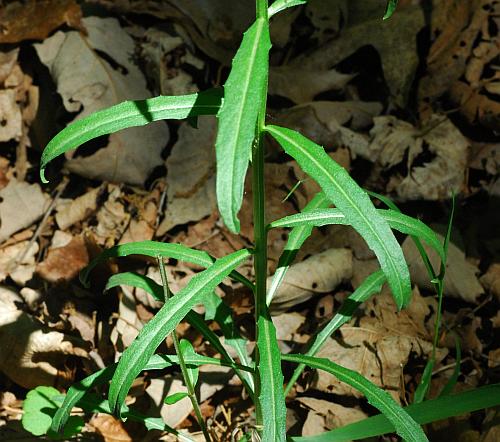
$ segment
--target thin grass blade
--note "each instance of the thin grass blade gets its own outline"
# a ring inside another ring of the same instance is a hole
[[[206,252],[193,249],[180,244],[172,244],[153,241],[143,241],[118,245],[105,250],[88,264],[80,273],[80,280],[84,286],[88,286],[90,272],[99,264],[108,259],[133,255],[139,255],[148,256],[154,258],[160,257],[171,258],[199,265],[206,268],[210,266],[214,263],[215,259]],[[254,290],[254,286],[247,278],[235,271],[231,273],[230,277],[235,280]]]
[[[305,354],[307,356],[314,356],[320,349],[328,338],[345,323],[349,321],[359,305],[367,300],[375,293],[379,293],[386,280],[384,273],[380,270],[369,275],[357,289],[347,298],[337,314],[320,330],[311,338],[308,344],[308,349]],[[305,368],[306,364],[299,364],[296,368],[285,390],[285,396],[287,395]]]
[[[457,394],[446,396],[405,407],[404,409],[415,421],[421,425],[476,411],[493,407],[500,405],[500,384],[493,384]],[[394,426],[384,415],[380,414],[316,436],[308,437],[291,437],[292,442],[345,442],[353,440],[367,439],[395,431]]]
[[[276,330],[271,320],[262,316],[258,319],[257,328],[258,337],[257,342],[259,356],[258,373],[260,380],[259,402],[263,419],[264,426],[262,436],[262,441],[284,442],[286,439],[286,413],[285,398],[283,388],[283,376],[281,368],[281,354],[278,345],[276,335]]]
[[[300,355],[283,355],[282,359],[290,362],[303,363],[313,368],[326,371],[333,375],[343,382],[363,393],[367,399],[369,403],[381,411],[384,415],[393,425],[398,435],[408,442],[424,442],[429,441],[422,429],[401,406],[399,406],[389,394],[381,389],[358,373],[334,363],[327,359]]]
[[[274,15],[288,8],[294,7],[295,6],[299,6],[307,3],[307,0],[277,0],[273,2],[273,3],[268,9],[268,15],[270,19],[273,15]]]
[[[430,386],[430,383],[432,378],[432,374],[435,364],[435,359],[431,357],[427,362],[423,372],[421,380],[415,392],[414,397],[413,403],[420,403],[424,401]]]
[[[259,17],[245,33],[240,47],[233,60],[232,69],[224,86],[224,100],[217,117],[219,121],[218,133],[216,141],[217,179],[216,191],[219,210],[226,226],[233,232],[239,232],[240,226],[237,216],[242,203],[245,178],[255,136],[255,130],[258,114],[263,101],[262,91],[266,83],[268,74],[268,58],[271,45],[269,31],[269,24],[267,20]]]
[[[48,163],[58,156],[87,142],[100,136],[113,133],[126,128],[145,125],[154,121],[166,119],[184,119],[189,117],[205,115],[215,115],[219,110],[222,100],[222,89],[213,89],[195,94],[180,96],[161,96],[150,99],[134,101],[127,101],[103,110],[94,113],[82,119],[75,121],[60,132],[49,142],[42,154],[40,168],[40,175],[42,182],[47,183],[45,176],[45,170]]]
[[[266,302],[268,306],[271,304],[272,300],[284,279],[285,275],[296,256],[298,251],[311,234],[314,227],[306,225],[299,225],[293,228],[289,234],[287,242],[279,259],[277,267],[272,279],[271,284],[267,292],[266,298]],[[314,196],[312,200],[306,205],[302,211],[304,213],[315,210],[329,207],[331,203],[322,191]]]
[[[250,252],[246,250],[240,250],[216,261],[206,270],[194,276],[184,288],[166,303],[141,331],[136,339],[123,354],[114,373],[109,392],[109,402],[111,410],[115,413],[119,414],[121,407],[134,380],[146,364],[157,348],[165,338],[188,313],[203,297],[208,292],[213,291],[218,284],[246,259],[250,256]]]
[[[368,245],[375,253],[386,276],[397,306],[401,308],[409,303],[411,296],[411,288],[409,272],[403,253],[387,222],[377,211],[366,194],[348,174],[346,170],[339,165],[328,156],[324,149],[296,131],[276,126],[267,126],[265,130],[274,137],[289,155],[293,157],[307,174],[318,182],[327,197],[346,217],[355,230],[364,238]]]
[[[388,223],[390,227],[401,232],[418,238],[427,242],[439,255],[442,260],[445,260],[445,255],[443,247],[433,230],[421,221],[403,214],[398,211],[381,209],[376,210]],[[288,216],[273,222],[269,226],[270,228],[283,227],[294,227],[302,225],[306,225],[318,227],[333,224],[350,225],[349,221],[339,209],[330,209],[319,209]]]

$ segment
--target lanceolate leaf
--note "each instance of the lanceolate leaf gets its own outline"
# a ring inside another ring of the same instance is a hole
[[[401,406],[399,406],[389,394],[372,383],[358,373],[334,363],[327,359],[300,355],[282,355],[282,359],[290,362],[303,363],[313,368],[323,370],[333,375],[343,382],[363,393],[367,399],[369,403],[381,411],[384,415],[393,425],[397,434],[401,436],[406,442],[424,442],[428,440],[422,429]]]
[[[199,265],[206,268],[213,264],[215,259],[206,252],[193,249],[180,244],[172,244],[153,241],[138,242],[123,244],[107,249],[89,263],[89,265],[80,272],[80,279],[83,285],[87,286],[90,273],[98,264],[110,258],[121,257],[132,255],[145,255],[153,258],[162,257],[171,258]],[[246,278],[237,272],[232,272],[230,276],[253,290],[253,284]]]
[[[77,147],[90,140],[100,136],[113,133],[126,128],[145,125],[151,122],[166,119],[181,119],[203,115],[215,115],[220,108],[222,97],[222,89],[215,89],[195,94],[180,96],[161,96],[150,99],[135,101],[127,101],[103,110],[94,113],[69,125],[55,136],[46,147],[41,157],[40,174],[42,182],[47,182],[44,172],[48,163],[59,155]]]
[[[380,292],[386,280],[383,272],[380,270],[369,275],[357,289],[347,298],[337,314],[322,328],[311,338],[308,344],[308,349],[305,356],[314,356],[320,349],[326,340],[337,330],[344,324],[349,321],[359,305],[367,300],[374,294]],[[294,371],[285,391],[285,394],[287,394],[299,377],[305,367],[305,364],[299,364]]]
[[[457,394],[446,396],[405,407],[404,409],[418,424],[426,424],[471,412],[500,405],[500,383],[481,387]],[[353,440],[367,439],[395,431],[394,425],[382,414],[374,416],[316,436],[308,437],[291,437],[292,442],[345,442]]]
[[[249,366],[252,364],[248,357],[246,350],[246,341],[241,338],[232,321],[230,309],[224,303],[214,292],[206,293],[206,295],[202,302],[206,305],[216,306],[217,312],[214,318],[221,328],[224,335],[226,344],[233,346],[242,364]],[[152,296],[155,300],[163,302],[163,287],[147,276],[138,274],[133,272],[124,272],[113,275],[109,278],[105,288],[107,290],[120,285],[128,285],[134,287],[143,289]],[[199,331],[204,337],[221,355],[229,364],[235,365],[235,362],[220,341],[218,336],[208,327],[202,316],[194,311],[190,311],[186,316],[186,321]],[[243,372],[235,368],[236,373],[241,379],[247,389],[250,396],[252,396],[254,388],[253,378],[251,374],[247,372]]]
[[[219,121],[218,133],[216,143],[217,173],[217,199],[220,212],[227,227],[234,232],[238,232],[240,227],[237,215],[240,209],[243,197],[244,183],[253,144],[258,114],[265,98],[262,93],[267,80],[268,70],[268,54],[271,46],[268,21],[260,17],[245,33],[239,49],[233,61],[232,69],[224,86],[224,99],[223,104],[217,116]]]
[[[289,234],[287,242],[279,259],[277,267],[271,283],[271,287],[267,290],[266,301],[267,305],[269,305],[281,284],[290,266],[294,260],[299,250],[307,238],[311,235],[313,227],[308,225],[299,225],[294,227]],[[322,191],[314,196],[312,200],[304,207],[302,213],[308,212],[316,209],[327,208],[332,204],[326,197]]]
[[[288,8],[301,5],[307,3],[307,0],[277,0],[272,3],[268,10],[269,19],[270,18],[274,15]]]
[[[292,156],[309,176],[316,180],[329,200],[344,214],[350,225],[357,230],[377,256],[382,269],[385,273],[396,303],[399,308],[407,305],[411,296],[411,289],[409,273],[401,248],[395,238],[387,222],[377,211],[371,202],[368,196],[354,181],[348,174],[347,171],[329,157],[323,148],[295,131],[275,126],[267,126],[266,130],[277,140],[288,154]]]
[[[399,0],[387,0],[386,12],[385,13],[383,19],[385,20],[390,18],[394,13],[397,7],[398,1]]]
[[[281,368],[281,358],[276,336],[276,330],[271,320],[262,316],[258,319],[257,330],[258,336],[257,343],[259,355],[258,372],[260,379],[260,383],[259,402],[263,419],[263,441],[284,442],[286,439],[286,413],[285,398],[283,388],[283,376]]]
[[[118,414],[129,390],[134,380],[149,360],[157,348],[166,337],[187,314],[202,298],[204,294],[213,290],[234,269],[250,256],[250,252],[246,250],[240,250],[218,260],[207,269],[193,277],[185,287],[173,297],[169,299],[153,318],[146,324],[130,347],[125,350],[114,373],[109,392],[109,405],[114,414]]]
[[[433,230],[421,221],[393,210],[379,209],[376,211],[387,221],[391,228],[395,229],[403,233],[417,237],[422,240],[426,241],[439,255],[442,261],[445,261],[444,249]],[[322,226],[332,224],[337,224],[350,225],[349,221],[339,209],[318,209],[285,217],[270,224],[270,228],[281,227],[293,227],[302,225],[317,226]]]

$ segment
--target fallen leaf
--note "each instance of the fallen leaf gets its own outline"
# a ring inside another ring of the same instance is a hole
[[[312,256],[301,262],[292,265],[288,271],[283,282],[277,291],[270,308],[273,316],[288,309],[311,298],[316,294],[323,293],[327,293],[333,291],[338,285],[347,280],[352,276],[352,252],[347,249],[328,249],[330,250]],[[270,285],[272,278],[268,277],[268,285]]]
[[[81,236],[73,237],[69,243],[61,247],[53,247],[49,248],[46,258],[42,262],[37,265],[36,270],[37,274],[45,280],[53,283],[62,282],[68,282],[77,277],[79,273],[89,262],[89,257],[84,239]]]
[[[489,291],[500,300],[500,263],[494,263],[490,265],[487,271],[480,279],[481,284]]]
[[[132,438],[125,429],[122,422],[113,416],[106,414],[98,414],[93,417],[89,423],[95,429],[98,434],[102,436],[104,442],[131,442],[134,440]]]
[[[20,286],[24,286],[33,276],[35,272],[36,264],[35,257],[39,250],[38,242],[22,241],[15,244],[0,249],[0,282],[4,281],[9,276],[14,282]]]
[[[27,389],[34,388],[39,385],[66,385],[72,381],[73,373],[65,364],[65,360],[70,356],[88,357],[87,353],[79,340],[59,332],[49,330],[31,316],[21,310],[23,300],[16,292],[0,286],[0,352],[3,356],[0,360],[0,370],[15,383]]]
[[[60,200],[56,206],[56,213],[55,217],[57,224],[61,230],[65,230],[78,222],[83,221],[95,213],[98,207],[98,201],[104,195],[105,187],[101,186],[91,190],[72,200]]]
[[[433,200],[445,199],[449,198],[452,192],[459,193],[464,185],[469,142],[447,117],[433,115],[426,123],[424,128],[418,129],[408,123],[391,116],[376,117],[374,126],[370,133],[372,139],[365,157],[375,162],[384,170],[388,170],[396,165],[401,164],[407,172],[402,175],[398,174],[392,176],[387,186],[387,192],[396,192],[400,200],[414,200],[418,199]]]
[[[0,191],[0,243],[6,240],[13,234],[20,230],[28,227],[42,217],[48,206],[49,197],[43,192],[38,184],[30,184],[12,179],[7,186]]]
[[[307,317],[296,312],[289,313],[284,313],[274,317],[273,319],[273,323],[276,329],[276,335],[278,340],[293,340],[295,334],[299,328],[305,321]]]
[[[17,43],[27,40],[43,40],[49,36],[54,30],[65,24],[76,29],[84,30],[81,22],[82,14],[81,9],[75,0],[30,0],[26,2],[12,2],[0,9],[0,21],[2,24],[2,31],[0,34],[0,43]]]
[[[457,246],[450,242],[448,249],[448,254],[444,284],[444,294],[451,297],[460,298],[468,302],[475,303],[484,291],[476,275],[479,273],[479,269],[467,261],[465,255]],[[434,289],[427,271],[420,255],[412,239],[408,236],[402,244],[403,251],[410,270],[411,278],[420,288],[433,291]],[[423,244],[434,269],[439,270],[440,260],[436,252],[423,242]],[[436,234],[442,243],[445,239],[440,235]]]
[[[97,224],[93,230],[95,233],[95,237],[99,244],[110,247],[116,244],[122,237],[130,222],[131,216],[126,210],[125,206],[122,201],[122,193],[118,186],[110,184],[108,187],[108,199],[99,209],[96,214]]]
[[[18,140],[22,137],[22,114],[16,100],[16,91],[12,89],[7,89],[5,90],[0,90],[0,141],[5,142],[13,139]]]
[[[57,33],[40,44],[36,44],[35,48],[42,62],[49,68],[65,107],[70,112],[80,112],[77,119],[125,100],[149,98],[151,96],[146,87],[146,81],[139,69],[132,61],[134,52],[134,41],[120,26],[118,20],[111,18],[88,17],[82,20],[88,32],[88,37],[74,31]],[[155,167],[162,165],[161,152],[169,140],[168,128],[164,122],[156,122],[143,127],[130,128],[110,135],[108,144],[90,156],[75,157],[66,163],[67,169],[88,178],[142,185]],[[103,53],[112,60],[112,65],[98,54]]]

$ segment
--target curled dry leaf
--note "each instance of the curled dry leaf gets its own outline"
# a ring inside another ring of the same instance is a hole
[[[35,257],[39,250],[38,242],[23,241],[18,242],[0,249],[0,282],[4,281],[8,276],[17,284],[22,286],[33,277],[35,271],[36,265]]]
[[[42,40],[46,38],[56,29],[65,24],[71,27],[82,30],[84,29],[81,22],[82,14],[81,9],[75,0],[29,0],[26,2],[10,2],[0,10],[0,21],[2,24],[2,32],[0,35],[0,43],[18,43],[25,40]]]
[[[443,116],[433,115],[422,129],[418,129],[408,123],[391,116],[376,117],[374,126],[370,133],[372,139],[367,151],[364,156],[379,165],[382,169],[387,170],[399,164],[407,171],[404,175],[397,174],[392,176],[387,187],[387,192],[396,192],[399,198],[403,200],[413,200],[418,199],[433,200],[446,199],[450,197],[452,191],[459,194],[464,184],[469,142],[453,124],[449,119]]]
[[[7,186],[0,191],[0,243],[6,240],[13,234],[22,229],[29,227],[35,222],[42,217],[48,206],[49,195],[44,194],[38,184],[30,184],[12,179]]]
[[[105,186],[100,186],[89,191],[73,200],[62,200],[57,204],[55,217],[57,224],[61,230],[65,230],[75,224],[75,223],[83,221],[96,212],[98,206],[98,202],[105,190]]]
[[[493,263],[488,269],[486,273],[480,278],[480,281],[484,287],[492,293],[500,301],[500,263]]]
[[[383,293],[372,298],[365,305],[365,313],[358,327],[346,324],[340,330],[342,339],[340,343],[333,339],[328,340],[316,356],[329,358],[339,364],[356,371],[377,385],[386,389],[399,402],[402,389],[402,371],[407,363],[411,353],[427,357],[432,353],[432,312],[436,312],[437,304],[434,299],[421,297],[418,290],[414,290],[411,303],[407,309],[398,312],[388,290],[383,290]],[[331,375],[318,371],[313,384],[317,389],[337,394],[361,397],[360,393],[340,382]],[[447,350],[438,348],[437,353],[438,363],[446,356]]]
[[[114,246],[122,237],[130,221],[131,216],[126,210],[125,206],[122,202],[122,194],[119,186],[109,184],[108,187],[108,199],[99,209],[96,216],[97,220],[97,226],[93,229],[97,242],[101,245],[108,247]]]
[[[118,419],[113,416],[106,414],[99,414],[94,416],[89,423],[95,429],[98,434],[102,436],[104,442],[133,442],[132,438],[125,429],[122,422]]]
[[[316,294],[323,293],[327,293],[335,289],[338,285],[352,276],[352,252],[347,249],[328,249],[330,250],[312,256],[301,262],[292,265],[288,271],[283,282],[272,301],[271,308],[272,314],[277,314],[286,310],[311,298]],[[272,278],[268,278],[268,285],[270,285]]]
[[[79,341],[74,338],[55,331],[48,330],[30,315],[22,311],[23,300],[16,292],[0,286],[0,352],[2,356],[0,360],[0,370],[14,382],[25,388],[34,388],[39,385],[67,385],[72,379],[72,373],[64,363],[68,356],[87,357],[87,353]]]
[[[146,87],[146,81],[139,69],[132,61],[135,48],[133,40],[120,26],[118,20],[111,18],[88,17],[83,20],[89,36],[73,31],[64,33],[58,32],[40,44],[36,44],[35,48],[42,62],[48,67],[62,97],[65,108],[70,112],[82,111],[77,118],[81,118],[101,109],[118,103],[125,100],[144,99],[151,96]],[[161,152],[168,141],[168,128],[164,122],[155,122],[143,127],[134,127],[110,135],[108,144],[90,156],[74,158],[67,163],[68,170],[92,179],[96,179],[142,185],[154,168],[162,164]],[[112,58],[112,65],[107,61],[106,57]],[[98,52],[107,54],[103,59]]]
[[[477,302],[478,298],[484,291],[476,275],[479,273],[479,269],[467,261],[464,253],[456,246],[450,242],[448,249],[448,255],[444,285],[444,294],[451,297],[460,298],[465,301],[473,303]],[[402,247],[406,260],[408,264],[412,280],[421,288],[432,291],[434,289],[432,285],[427,271],[412,239],[408,236],[403,243]],[[440,260],[436,252],[424,243],[424,247],[429,257],[434,269],[439,269]],[[441,235],[436,234],[441,241],[445,240]]]

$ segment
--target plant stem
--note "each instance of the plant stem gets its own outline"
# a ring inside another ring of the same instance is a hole
[[[267,256],[267,234],[265,210],[265,191],[264,138],[265,116],[266,118],[268,84],[267,79],[261,92],[262,96],[262,104],[258,114],[255,143],[252,155],[252,180],[253,202],[254,244],[255,301],[255,323],[257,324],[259,318],[263,316],[268,318],[269,314],[266,302]],[[255,391],[256,423],[257,428],[261,427],[263,422],[263,418],[259,399],[261,387],[260,377],[257,369],[255,381]],[[256,13],[257,19],[263,19],[268,20],[268,0],[256,0]],[[255,361],[255,366],[258,367],[259,361],[258,347],[256,348]]]
[[[176,354],[179,360],[179,364],[185,385],[186,385],[188,396],[192,404],[196,417],[198,423],[202,431],[207,442],[211,442],[211,438],[205,423],[196,395],[195,390],[188,373],[188,369],[185,362],[184,357],[180,349],[179,340],[174,328],[171,334]],[[171,294],[167,278],[164,262],[162,257],[158,257],[158,261],[164,294],[165,302],[171,297]]]

